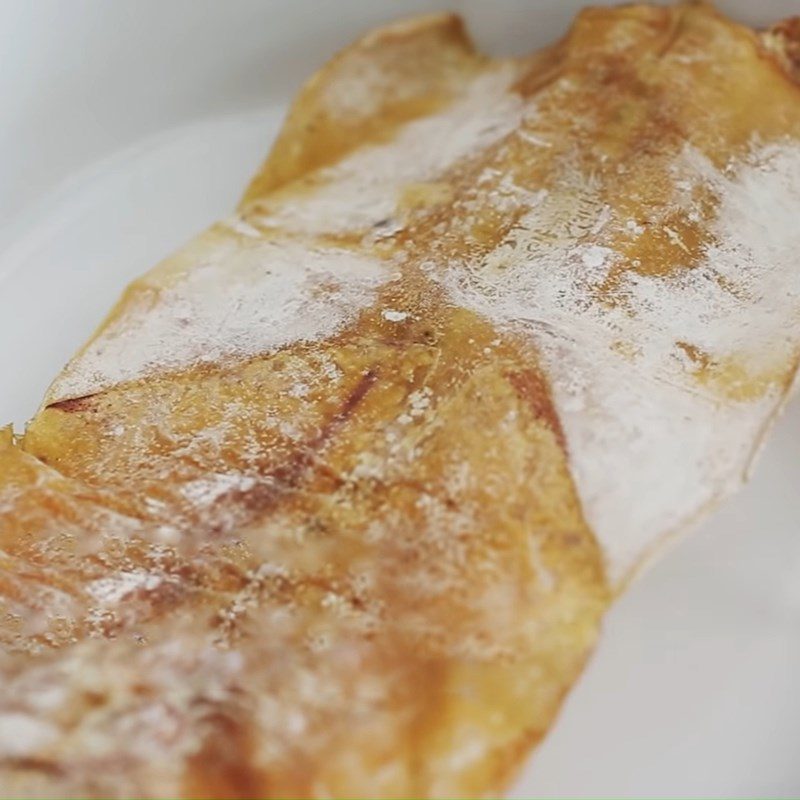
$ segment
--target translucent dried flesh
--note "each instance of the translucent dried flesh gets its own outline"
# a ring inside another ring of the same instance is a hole
[[[712,221],[724,199],[702,171],[749,158],[754,146],[799,146],[800,102],[791,74],[796,29],[786,23],[763,40],[701,6],[635,7],[583,12],[565,41],[528,59],[495,63],[474,52],[455,17],[428,17],[373,32],[332,61],[302,91],[267,163],[252,184],[236,218],[220,223],[131,287],[88,346],[59,377],[22,440],[0,442],[0,787],[7,796],[364,797],[480,796],[500,792],[528,751],[543,736],[595,641],[599,619],[621,581],[606,536],[590,528],[574,479],[584,448],[559,388],[560,374],[544,341],[510,318],[497,287],[519,286],[519,269],[563,268],[554,251],[573,254],[597,308],[616,309],[631,299],[626,274],[665,282],[692,271],[715,244]],[[759,432],[787,391],[797,363],[799,305],[781,304],[782,340],[767,326],[743,362],[737,337],[710,353],[689,335],[674,342],[684,357],[681,391],[715,396],[719,414],[743,412]],[[689,207],[674,201],[675,169],[689,144],[703,160]],[[653,527],[637,545],[638,556],[669,530]],[[630,358],[634,342],[622,338],[613,351]],[[696,514],[700,495],[675,512]]]

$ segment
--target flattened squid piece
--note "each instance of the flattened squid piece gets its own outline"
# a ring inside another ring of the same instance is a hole
[[[800,91],[797,81],[798,23],[790,20],[761,35],[734,24],[704,5],[638,6],[583,11],[564,40],[528,58],[496,60],[478,54],[455,16],[427,16],[376,30],[334,58],[301,90],[273,149],[235,214],[208,230],[131,286],[97,332],[56,380],[24,436],[0,435],[0,794],[18,797],[478,797],[500,793],[549,726],[595,643],[601,615],[646,555],[670,534],[682,530],[741,482],[766,428],[788,396],[800,353]]]

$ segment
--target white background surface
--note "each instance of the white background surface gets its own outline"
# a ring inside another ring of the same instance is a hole
[[[32,414],[49,380],[93,329],[126,283],[216,217],[230,210],[245,182],[266,151],[287,99],[303,78],[359,32],[383,20],[442,5],[428,2],[299,2],[180,0],[0,0],[0,420],[21,423]],[[513,796],[727,797],[800,796],[800,402],[796,402],[776,429],[751,485],[644,575],[607,617],[603,642],[552,733],[522,778]],[[523,52],[562,34],[577,2],[450,2],[449,7],[464,10],[478,41],[494,52]],[[763,23],[800,10],[800,1],[719,4],[749,22]]]

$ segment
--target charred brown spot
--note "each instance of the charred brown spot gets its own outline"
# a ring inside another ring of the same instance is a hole
[[[188,761],[184,780],[183,795],[187,797],[227,800],[243,800],[260,798],[270,795],[267,774],[255,766],[253,734],[249,726],[239,721],[242,715],[240,710],[210,709],[198,723],[206,730],[201,747]]]
[[[90,708],[98,708],[106,704],[108,699],[104,693],[96,691],[91,690],[83,692],[83,702]]]
[[[520,371],[506,373],[506,377],[509,381],[518,397],[529,407],[536,419],[545,422],[553,432],[562,449],[566,450],[566,440],[560,422],[554,408],[548,387],[543,377],[537,370],[529,369]]]
[[[260,483],[247,490],[235,489],[223,496],[225,500],[235,499],[237,503],[252,512],[263,513],[272,507],[289,491],[298,487],[307,471],[312,465],[317,454],[322,448],[352,416],[378,378],[377,369],[371,369],[364,373],[358,383],[346,398],[339,409],[324,425],[318,435],[301,444],[294,450],[285,463],[264,476]]]
[[[45,407],[50,410],[59,410],[68,413],[74,413],[84,411],[92,411],[96,409],[96,398],[98,393],[93,393],[78,397],[66,399],[49,404]]]
[[[59,777],[65,774],[65,769],[58,763],[49,759],[30,757],[0,759],[0,769],[2,768],[23,771],[29,771],[43,773],[55,777]]]
[[[347,398],[340,409],[333,418],[321,435],[325,439],[344,422],[350,417],[357,406],[363,399],[367,393],[377,380],[378,376],[377,370],[371,369],[364,374],[355,388]]]
[[[689,342],[683,341],[676,341],[676,347],[686,354],[693,363],[701,370],[706,370],[712,368],[714,364],[713,360],[707,352]]]

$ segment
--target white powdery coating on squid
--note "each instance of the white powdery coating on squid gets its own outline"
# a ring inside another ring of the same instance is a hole
[[[49,401],[84,395],[119,383],[204,363],[217,364],[228,358],[260,355],[295,342],[320,340],[335,333],[372,302],[376,288],[387,279],[387,270],[380,260],[342,248],[308,244],[285,238],[272,240],[237,237],[220,226],[202,236],[175,258],[183,260],[181,273],[171,276],[159,267],[137,287],[129,306],[71,362],[49,392]]]
[[[298,232],[312,233],[364,231],[391,218],[396,210],[400,191],[409,184],[434,179],[459,161],[490,146],[517,129],[524,107],[521,97],[509,89],[520,72],[516,65],[506,64],[481,74],[468,86],[463,95],[439,112],[408,123],[388,142],[360,148],[334,165],[315,173],[313,193],[279,195],[265,203],[266,211],[258,218],[260,222]]]
[[[158,588],[162,582],[162,578],[143,569],[134,569],[119,572],[108,577],[98,579],[93,581],[86,586],[86,591],[95,601],[103,605],[114,605],[137,591],[151,591]]]
[[[399,194],[406,184],[432,179],[456,163],[500,140],[518,126],[523,106],[520,96],[508,90],[518,74],[518,67],[508,64],[479,74],[460,97],[436,114],[404,124],[389,143],[364,147],[316,175],[314,190],[273,200],[261,217],[233,218],[198,238],[172,260],[181,262],[180,277],[161,286],[164,275],[178,271],[168,262],[142,281],[128,308],[75,358],[49,390],[48,402],[88,394],[126,381],[204,363],[217,363],[229,356],[244,357],[264,353],[295,342],[319,340],[335,333],[373,300],[376,287],[386,279],[387,271],[378,259],[342,248],[305,244],[289,237],[267,240],[254,222],[295,234],[366,230],[387,220],[396,209]]]
[[[596,291],[620,257],[599,244],[626,227],[628,220],[607,220],[599,231],[577,236],[565,228],[563,210],[543,202],[519,223],[511,240],[475,265],[452,264],[444,279],[455,301],[501,324],[532,335],[540,351],[567,439],[572,468],[586,514],[604,550],[612,580],[621,579],[666,534],[680,530],[743,480],[766,426],[783,401],[783,388],[775,384],[754,400],[730,398],[697,380],[696,366],[682,347],[693,346],[718,362],[732,360],[753,377],[788,368],[800,348],[800,146],[789,144],[756,147],[746,161],[719,172],[699,153],[688,148],[675,164],[676,205],[691,204],[691,186],[706,186],[717,198],[716,218],[710,223],[712,236],[701,264],[668,276],[648,276],[626,271],[614,295],[625,302],[613,305],[603,302]]]
[[[30,752],[44,749],[58,738],[59,732],[55,726],[32,715],[20,712],[0,712],[0,759],[17,758],[27,756]]]

